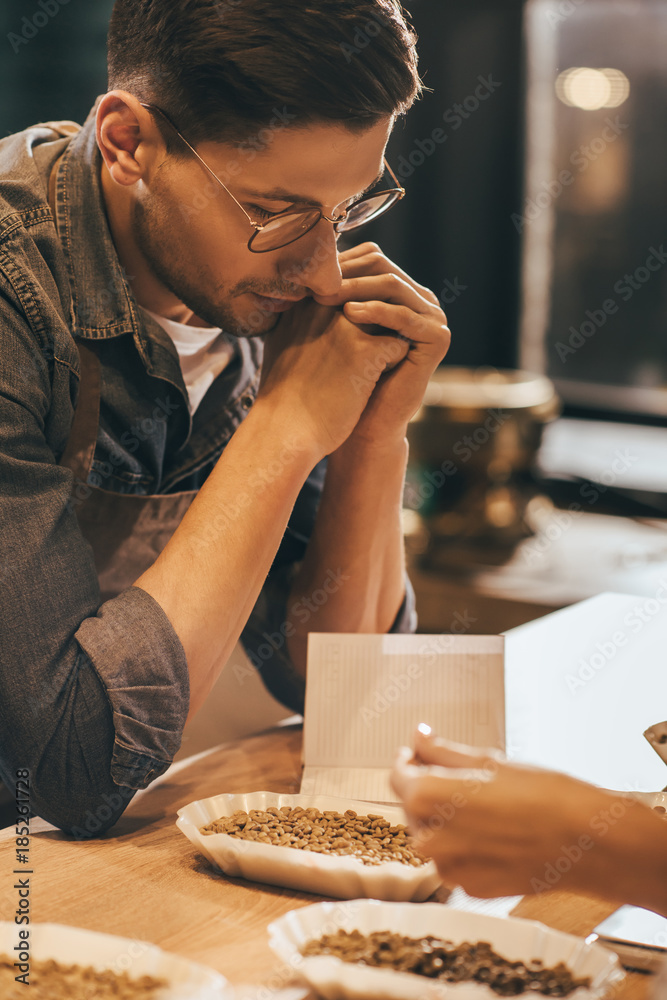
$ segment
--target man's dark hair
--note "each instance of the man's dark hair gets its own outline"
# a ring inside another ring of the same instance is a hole
[[[306,127],[314,123],[341,124],[353,131],[369,128],[388,116],[404,114],[422,90],[417,70],[416,35],[405,20],[400,0],[125,0],[116,0],[111,18],[108,42],[109,89],[121,89],[164,110],[192,144],[207,140],[241,143],[276,118],[276,111],[294,127]],[[171,153],[184,152],[173,131],[156,117]]]

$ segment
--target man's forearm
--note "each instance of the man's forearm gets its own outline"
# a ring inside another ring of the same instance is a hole
[[[276,419],[276,414],[258,400],[244,423],[238,429],[170,541],[154,564],[134,584],[148,592],[162,607],[178,635],[186,653],[190,679],[190,716],[200,707],[231,652],[253,608],[275,556],[297,496],[310,471],[321,457],[290,423]]]
[[[288,606],[288,620],[293,629],[289,642],[290,653],[297,669],[305,676],[308,631],[384,633],[388,631],[396,617],[404,597],[405,557],[400,515],[408,447],[404,437],[381,446],[357,442],[353,434],[329,459],[325,486],[312,538],[292,590]]]

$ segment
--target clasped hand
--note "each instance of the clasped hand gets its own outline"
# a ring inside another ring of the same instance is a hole
[[[446,354],[450,344],[451,336],[446,317],[434,292],[419,284],[384,255],[375,243],[364,243],[339,255],[343,279],[339,292],[333,296],[315,298],[322,304],[342,307],[347,319],[367,330],[372,326],[394,331],[409,344],[409,349],[400,352],[400,361],[388,367],[370,397],[356,431],[356,435],[379,440],[391,434],[404,435],[409,421],[421,404],[429,379]],[[396,341],[387,351],[399,354]]]
[[[343,282],[335,295],[304,300],[283,315],[277,327],[266,337],[263,375],[258,400],[272,401],[299,432],[309,436],[322,454],[330,454],[351,436],[374,446],[404,438],[408,422],[421,403],[428,381],[449,348],[450,334],[445,315],[434,292],[417,284],[370,242],[339,254]]]

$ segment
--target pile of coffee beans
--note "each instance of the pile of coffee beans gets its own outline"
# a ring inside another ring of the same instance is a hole
[[[496,953],[487,942],[455,944],[432,936],[416,939],[385,931],[365,935],[358,931],[340,931],[307,943],[302,950],[304,957],[330,955],[347,962],[421,975],[436,980],[454,983],[473,981],[485,984],[501,996],[515,996],[530,990],[551,997],[566,997],[576,989],[590,986],[590,979],[576,979],[562,962],[551,968],[545,968],[539,959],[528,963],[508,961]]]
[[[273,807],[263,810],[238,811],[228,817],[221,817],[200,829],[203,834],[223,833],[236,838],[330,855],[353,856],[368,865],[377,865],[385,862],[396,861],[415,867],[425,864],[427,860],[410,847],[407,829],[404,825],[393,825],[379,814],[359,815],[351,809],[342,814],[335,811],[320,811],[314,808],[290,807]]]
[[[26,995],[32,1000],[109,1000],[155,1000],[164,995],[167,980],[145,975],[137,979],[131,979],[126,972],[115,973],[111,970],[99,971],[90,966],[70,965],[61,964],[54,960],[39,960],[31,959],[28,995],[23,984],[15,982],[16,969],[13,964],[15,959],[3,954],[0,958],[0,996],[5,1000],[23,1000]]]

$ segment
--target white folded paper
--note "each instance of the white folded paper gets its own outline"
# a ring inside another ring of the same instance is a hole
[[[388,777],[398,746],[412,744],[416,725],[427,722],[439,736],[475,746],[505,749],[504,644],[503,636],[411,635],[381,635],[310,633],[308,647],[308,675],[304,723],[304,770],[300,793],[337,796],[377,802],[397,802]]]

